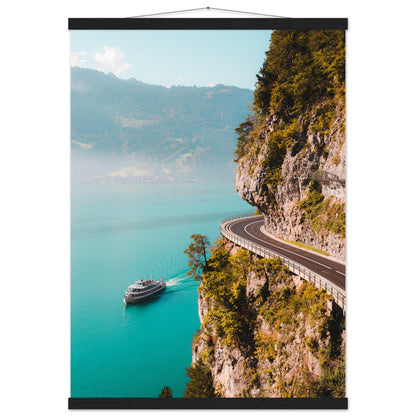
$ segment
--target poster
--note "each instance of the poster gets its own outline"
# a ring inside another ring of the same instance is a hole
[[[70,19],[71,39],[71,297],[71,408],[209,407],[346,408],[345,379],[345,238],[345,19]]]

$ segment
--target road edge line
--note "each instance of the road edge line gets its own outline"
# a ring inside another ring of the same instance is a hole
[[[346,262],[343,261],[339,259],[329,255],[327,256],[313,250],[309,250],[303,247],[298,246],[290,243],[273,235],[266,231],[264,225],[263,226],[259,228],[261,232],[270,238],[271,238],[290,247],[293,247],[298,248],[306,252],[310,253],[315,254],[322,257],[323,258],[331,260],[340,264],[346,266]]]

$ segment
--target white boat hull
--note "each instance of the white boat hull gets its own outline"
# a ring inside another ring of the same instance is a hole
[[[136,296],[124,296],[123,300],[125,305],[129,304],[133,304],[142,303],[159,295],[166,289],[166,284],[164,284],[164,285],[156,289],[150,293]]]

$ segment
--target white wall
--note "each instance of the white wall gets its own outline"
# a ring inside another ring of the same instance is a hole
[[[2,337],[1,367],[2,389],[0,408],[8,415],[41,413],[45,415],[65,415],[69,393],[69,291],[70,287],[69,156],[69,36],[67,29],[67,17],[119,17],[207,6],[206,1],[128,1],[68,0],[64,2],[40,0],[36,2],[8,2],[2,5],[1,44],[1,126],[0,171],[2,200],[0,232],[2,247],[0,260]],[[414,238],[414,159],[416,138],[413,125],[415,88],[412,62],[414,51],[413,15],[406,1],[298,1],[282,2],[235,0],[223,0],[209,6],[296,17],[348,17],[350,26],[347,37],[348,69],[348,129],[348,287],[348,372],[347,387],[351,413],[355,415],[383,413],[409,414],[413,390],[415,369],[412,338],[416,273],[412,269]],[[299,412],[279,412],[290,416]],[[143,411],[142,415],[162,412]],[[326,415],[340,413],[328,411]]]

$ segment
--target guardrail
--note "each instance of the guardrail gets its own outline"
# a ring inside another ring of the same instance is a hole
[[[229,228],[232,222],[239,219],[254,217],[256,216],[252,214],[246,214],[225,219],[220,222],[220,230],[222,235],[229,240],[250,251],[262,257],[271,258],[278,258],[287,266],[289,270],[305,280],[310,281],[318,288],[322,288],[334,298],[335,303],[341,307],[344,313],[346,309],[346,296],[345,291],[339,288],[322,276],[284,256],[273,251],[265,248],[258,244],[252,242],[233,233]]]

